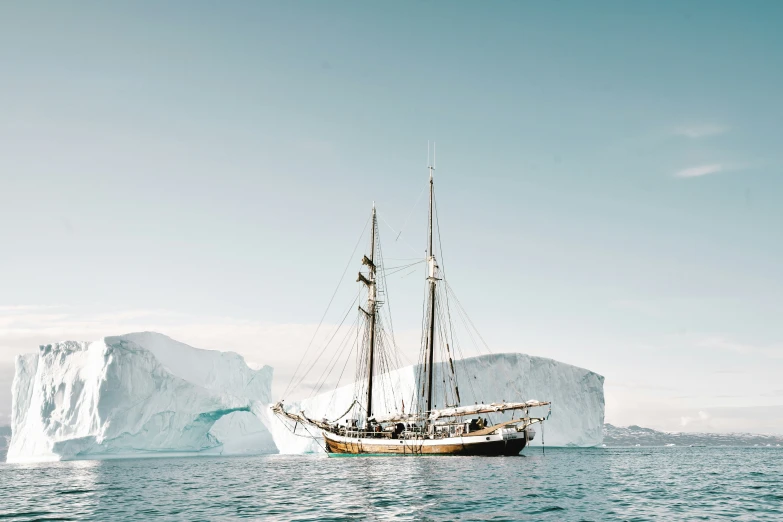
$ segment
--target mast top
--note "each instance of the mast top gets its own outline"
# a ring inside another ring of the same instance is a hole
[[[433,172],[435,169],[435,142],[432,143],[432,162],[430,162],[429,147],[430,144],[428,140],[428,159],[427,157],[428,168],[430,176],[430,181],[432,184],[433,178]]]
[[[428,166],[430,177],[430,181],[432,184],[433,178],[433,172],[435,168],[435,144],[433,141],[433,150],[432,161],[430,164],[429,159],[429,153],[428,156]]]

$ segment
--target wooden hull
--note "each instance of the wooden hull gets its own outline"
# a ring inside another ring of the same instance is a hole
[[[507,433],[478,436],[451,437],[440,439],[400,439],[347,437],[324,431],[323,435],[325,440],[327,452],[331,454],[418,456],[423,455],[493,456],[517,456],[527,443],[526,433]]]

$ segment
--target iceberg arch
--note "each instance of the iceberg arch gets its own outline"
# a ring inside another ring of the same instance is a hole
[[[254,404],[270,402],[272,367],[252,371],[239,354],[197,349],[157,333],[145,332],[101,339],[91,343],[68,341],[40,347],[38,353],[17,356],[13,391],[12,436],[7,455],[8,462],[19,462],[152,456],[274,452],[275,448],[267,427],[250,411]]]

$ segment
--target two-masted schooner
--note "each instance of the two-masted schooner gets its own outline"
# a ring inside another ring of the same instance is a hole
[[[331,455],[348,454],[381,455],[518,455],[534,436],[533,424],[544,422],[548,417],[531,417],[528,410],[551,404],[541,401],[476,403],[472,405],[461,405],[457,380],[449,341],[450,329],[445,324],[450,316],[442,310],[448,306],[448,298],[439,300],[439,285],[445,281],[435,256],[433,240],[433,223],[435,219],[433,166],[429,165],[428,244],[426,258],[426,296],[418,377],[409,413],[404,412],[404,400],[396,411],[376,412],[373,403],[373,385],[391,384],[382,378],[383,371],[391,371],[389,351],[396,348],[394,341],[384,330],[380,316],[381,301],[378,294],[385,291],[384,272],[379,248],[377,215],[374,203],[372,208],[370,250],[361,259],[365,272],[360,272],[357,279],[367,290],[366,307],[359,306],[357,327],[363,332],[357,352],[357,377],[353,402],[341,417],[333,420],[311,418],[305,411],[288,411],[282,401],[272,406],[272,412],[283,421],[294,425],[294,431],[299,424],[311,427],[321,432],[324,450]],[[439,342],[444,364],[440,365],[448,375],[449,389],[446,398],[447,406],[438,409],[433,401],[436,348]],[[496,413],[510,412],[511,419],[493,423],[490,419]]]

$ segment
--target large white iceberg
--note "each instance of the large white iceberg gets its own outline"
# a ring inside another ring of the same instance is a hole
[[[551,416],[542,428],[536,424],[537,433],[534,444],[540,444],[543,438],[546,445],[587,447],[601,444],[603,436],[604,406],[603,377],[591,371],[550,359],[515,353],[506,353],[479,356],[454,362],[462,404],[536,400],[552,402]],[[420,366],[412,365],[377,377],[374,381],[373,393],[374,414],[379,415],[401,410],[403,400],[409,409]],[[334,419],[343,414],[353,401],[354,385],[352,384],[301,401],[285,405],[286,410],[296,412],[303,411],[310,419]],[[276,446],[281,453],[305,453],[322,451],[323,440],[317,432],[300,425],[293,427],[269,412],[270,427]],[[435,364],[436,376],[433,392],[435,403],[444,398],[444,384],[441,378],[445,364]],[[530,409],[531,416],[546,416],[549,411],[545,408]],[[492,415],[492,421],[509,420],[511,413]]]
[[[270,452],[301,453],[321,451],[321,435],[300,425],[295,431],[270,413],[272,368],[252,369],[235,353],[196,349],[156,333],[139,333],[106,338],[90,343],[69,341],[40,347],[38,353],[18,356],[13,386],[12,435],[7,457],[10,462],[150,456],[266,453]],[[551,417],[537,435],[536,444],[544,437],[548,446],[593,446],[601,443],[604,412],[603,377],[593,372],[549,359],[519,354],[494,354],[454,362],[463,405],[501,401],[545,400],[553,403]],[[420,367],[416,364],[377,377],[374,386],[375,413],[380,415],[400,410],[404,400],[409,411]],[[353,403],[353,384],[291,404],[286,409],[305,412],[311,418],[337,418]],[[436,377],[434,395],[437,405],[444,396],[444,382]],[[509,415],[495,414],[492,421],[505,420]],[[437,364],[435,376],[442,376],[443,364]],[[547,415],[547,410],[540,408],[533,415]]]
[[[101,339],[91,343],[69,341],[40,347],[38,353],[17,356],[13,390],[12,435],[7,457],[9,462],[107,458],[161,455],[225,454],[275,452],[275,447],[269,432],[260,419],[251,412],[270,402],[272,367],[251,370],[239,354],[197,349],[155,333],[139,333]]]

